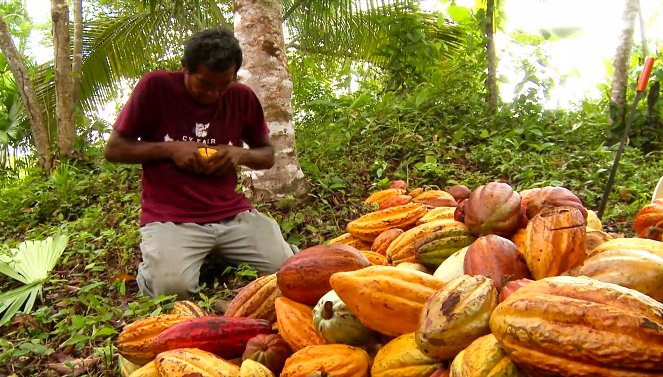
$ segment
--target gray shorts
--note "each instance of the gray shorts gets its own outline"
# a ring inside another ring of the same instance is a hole
[[[274,273],[286,259],[294,254],[290,246],[283,238],[278,223],[254,209],[240,213],[233,218],[214,223],[203,224],[189,223],[178,224],[170,222],[147,224],[140,229],[142,240],[140,247],[142,255],[142,261],[138,267],[137,280],[141,293],[149,296],[178,294],[181,298],[197,292],[201,267],[208,254],[215,253],[230,265],[246,263],[254,267],[263,273]]]

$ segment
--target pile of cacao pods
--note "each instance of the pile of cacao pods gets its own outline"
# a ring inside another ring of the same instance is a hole
[[[663,200],[643,207],[634,220],[635,238],[604,233],[600,219],[571,191],[562,187],[543,187],[518,192],[506,183],[492,182],[473,189],[457,185],[446,190],[416,188],[408,191],[404,181],[394,181],[390,187],[373,193],[365,199],[365,214],[349,222],[341,235],[323,244],[306,248],[286,261],[276,273],[260,277],[242,288],[230,303],[224,315],[208,315],[190,301],[176,302],[172,313],[143,319],[127,325],[116,341],[124,376],[276,376],[297,377],[320,376],[354,377],[613,376],[663,376]]]

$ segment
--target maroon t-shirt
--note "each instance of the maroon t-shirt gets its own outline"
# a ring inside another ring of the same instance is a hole
[[[217,105],[203,105],[194,100],[186,91],[183,72],[155,71],[144,76],[138,83],[114,124],[114,129],[124,136],[153,142],[174,141],[196,141],[209,145],[230,144],[241,147],[244,142],[250,146],[256,145],[268,131],[260,102],[251,89],[243,84],[233,82]],[[142,209],[140,219],[141,225],[153,222],[165,222],[170,221],[178,223],[190,222],[201,223],[217,221],[228,218],[253,207],[244,195],[236,192],[237,175],[233,172],[219,176],[210,176],[188,172],[179,168],[171,160],[143,163],[142,186]]]

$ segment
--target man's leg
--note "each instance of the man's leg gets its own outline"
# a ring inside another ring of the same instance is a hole
[[[142,256],[142,261],[139,266],[137,276],[137,282],[142,293],[149,296],[178,294],[182,299],[197,291],[200,269],[205,257],[214,246],[215,239],[211,226],[188,223],[184,224],[175,224],[171,222],[164,223],[150,223],[141,228],[142,241],[140,245]]]
[[[231,264],[236,265],[246,263],[254,267],[263,273],[275,273],[284,261],[294,254],[289,244],[284,240],[278,224],[272,219],[255,210],[241,212],[233,219],[214,224],[214,228],[217,235],[217,248],[221,256]]]

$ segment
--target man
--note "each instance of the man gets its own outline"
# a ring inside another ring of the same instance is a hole
[[[196,33],[186,42],[181,72],[155,71],[143,76],[118,116],[104,152],[108,161],[143,164],[140,225],[142,261],[138,267],[137,280],[141,292],[146,295],[175,294],[184,297],[196,292],[202,264],[208,253],[217,253],[230,264],[248,263],[264,273],[273,273],[293,252],[284,240],[277,223],[254,209],[246,197],[236,192],[237,170],[240,165],[255,169],[268,169],[274,165],[274,152],[260,102],[251,89],[234,81],[242,62],[242,53],[237,40],[229,29],[217,28]],[[198,150],[202,147],[214,148],[217,153],[204,157]]]

